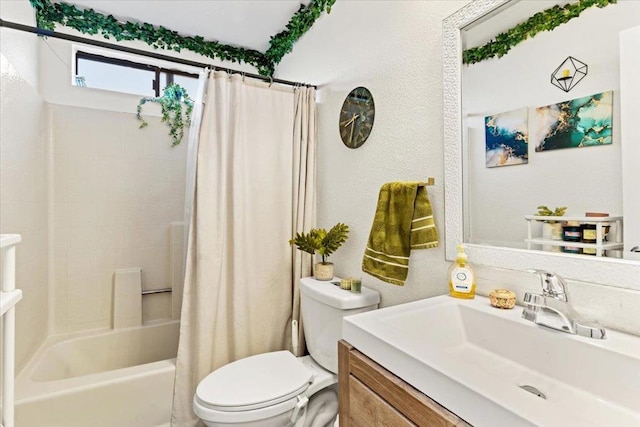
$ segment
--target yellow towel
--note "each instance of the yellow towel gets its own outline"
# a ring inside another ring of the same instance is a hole
[[[404,285],[408,272],[409,257],[411,249],[426,249],[438,246],[438,234],[433,217],[432,209],[428,197],[426,187],[416,182],[395,182],[385,184],[381,187],[376,211],[362,265],[363,271],[386,282],[401,286]]]

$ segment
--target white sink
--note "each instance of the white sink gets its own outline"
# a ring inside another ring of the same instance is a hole
[[[557,426],[566,427],[577,426],[640,427],[640,337],[607,330],[607,339],[599,340],[576,336],[542,327],[521,318],[522,307],[502,310],[491,307],[487,298],[477,296],[474,300],[460,300],[445,295],[346,317],[343,321],[343,338],[359,350],[460,417],[477,427]],[[524,385],[533,386],[547,397],[543,398],[521,388]]]

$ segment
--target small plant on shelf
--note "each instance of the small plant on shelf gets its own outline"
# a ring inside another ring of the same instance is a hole
[[[323,262],[315,263],[314,270],[316,279],[321,280],[331,280],[333,277],[333,264],[327,261],[327,258],[334,252],[347,240],[349,230],[348,226],[342,223],[338,223],[328,231],[325,229],[312,229],[307,233],[296,233],[295,237],[289,241],[289,245],[295,245],[300,250],[313,255],[317,253],[321,256]]]
[[[538,211],[536,214],[538,216],[554,216],[559,217],[564,215],[568,207],[557,207],[552,210],[546,206],[542,205],[537,207]],[[555,223],[558,221],[552,220],[538,220],[550,223]]]

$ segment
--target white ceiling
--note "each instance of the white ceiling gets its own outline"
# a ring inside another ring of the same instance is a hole
[[[270,37],[284,30],[290,19],[302,4],[308,4],[309,0],[158,0],[154,1],[126,0],[66,0],[82,8],[91,8],[106,15],[111,14],[119,20],[129,20],[146,22],[158,26],[160,25],[184,35],[199,35],[206,39],[265,52],[268,48]]]

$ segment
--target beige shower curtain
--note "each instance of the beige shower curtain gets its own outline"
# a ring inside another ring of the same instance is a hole
[[[314,186],[315,121],[302,115],[314,113],[313,89],[297,89],[264,83],[217,71],[209,77],[197,157],[196,183],[189,235],[172,419],[172,427],[202,426],[193,413],[192,401],[198,382],[212,371],[227,363],[253,354],[291,348],[290,323],[296,304],[297,282],[293,274],[308,274],[308,267],[293,268],[294,250],[287,244],[294,230],[314,216]],[[300,101],[311,104],[302,108]]]
[[[293,222],[292,237],[298,232],[308,231],[315,226],[315,177],[316,126],[315,117],[315,88],[298,88],[296,91],[294,129],[294,151]],[[298,335],[298,347],[291,349],[296,356],[302,356],[305,352],[305,345],[300,308],[299,278],[312,275],[312,259],[310,255],[298,250],[292,250],[292,271],[293,307],[292,318],[299,322]]]

